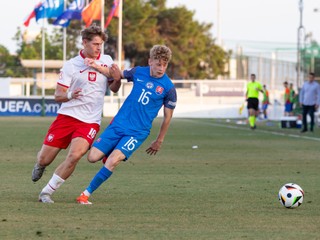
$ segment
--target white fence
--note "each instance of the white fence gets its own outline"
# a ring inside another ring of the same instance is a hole
[[[174,113],[174,117],[189,118],[243,118],[247,117],[246,105],[241,113],[239,111],[240,107],[245,103],[246,80],[173,80],[177,90],[178,102]],[[6,78],[0,80],[1,88],[0,97],[29,97],[33,82],[33,79],[14,79]],[[105,96],[105,103],[103,111],[103,116],[114,116],[131,90],[133,84],[123,81],[121,88],[117,94],[113,94]],[[283,97],[283,89],[274,89],[269,91],[272,104],[268,109],[269,119],[279,120],[283,115],[283,106],[281,105]],[[52,85],[52,80],[45,80],[46,86]],[[159,116],[163,115],[161,109]],[[51,96],[45,96],[50,98]]]
[[[178,100],[176,108],[174,112],[174,117],[185,118],[246,118],[247,116],[245,97],[246,86],[247,82],[246,80],[192,80],[174,80],[175,88],[176,86]],[[117,96],[113,95],[105,97],[105,103],[103,112],[104,116],[114,116],[131,90],[132,83],[124,82]],[[282,98],[281,91],[273,91],[270,98],[273,103],[268,109],[269,119],[278,120],[282,117],[283,113],[282,107],[278,98]],[[161,111],[160,109],[159,116],[163,115],[162,109]],[[245,105],[243,112],[239,109]]]

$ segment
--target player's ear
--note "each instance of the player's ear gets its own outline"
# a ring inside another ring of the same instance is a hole
[[[152,63],[152,59],[150,57],[148,60],[148,65],[150,66]]]

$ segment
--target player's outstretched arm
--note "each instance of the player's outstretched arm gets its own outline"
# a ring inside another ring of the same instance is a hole
[[[147,154],[154,155],[159,151],[164,140],[166,134],[169,128],[173,113],[174,110],[169,108],[164,107],[164,118],[161,125],[159,133],[156,139],[151,143],[150,147],[146,150]]]

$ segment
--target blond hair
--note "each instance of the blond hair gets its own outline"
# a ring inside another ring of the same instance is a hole
[[[164,45],[155,45],[151,48],[150,53],[150,58],[156,60],[162,60],[168,63],[171,59],[172,55],[170,48]]]

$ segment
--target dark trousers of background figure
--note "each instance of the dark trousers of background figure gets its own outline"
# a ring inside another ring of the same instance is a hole
[[[303,130],[308,130],[307,115],[309,114],[311,120],[310,125],[310,131],[313,131],[314,125],[314,119],[315,105],[307,106],[308,105],[303,105],[303,113],[302,120],[303,126]]]

